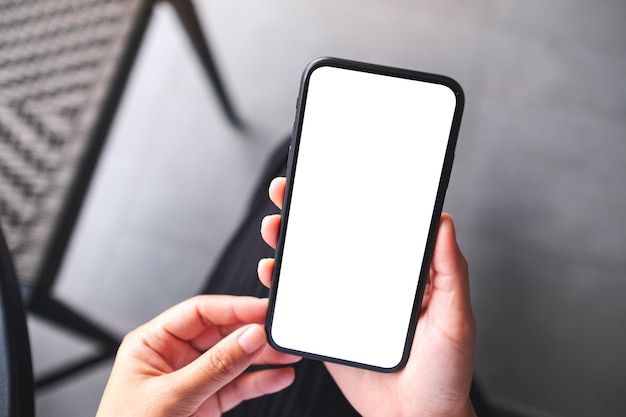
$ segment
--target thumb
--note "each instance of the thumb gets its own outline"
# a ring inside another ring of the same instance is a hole
[[[175,377],[176,381],[172,381],[171,387],[176,391],[175,396],[180,399],[195,403],[199,406],[207,399],[244,372],[261,352],[266,342],[266,336],[263,327],[258,324],[252,324],[243,327],[227,336],[191,363],[171,375]]]
[[[447,329],[448,336],[452,339],[463,342],[475,339],[475,324],[472,311],[470,297],[468,265],[457,243],[453,219],[449,214],[442,214],[431,265],[431,272],[430,277],[432,289],[428,303],[428,307],[434,320],[441,320],[438,326],[441,329]]]
[[[432,284],[436,288],[447,292],[458,289],[469,292],[468,273],[468,269],[467,262],[460,250],[457,243],[454,222],[451,215],[444,213],[441,217],[438,233],[431,263],[431,267],[434,277]]]

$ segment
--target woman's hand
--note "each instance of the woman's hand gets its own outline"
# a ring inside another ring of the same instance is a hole
[[[97,417],[114,416],[218,416],[244,400],[279,391],[290,385],[294,379],[293,368],[284,368],[242,373],[252,364],[285,364],[295,362],[297,358],[276,352],[267,346],[263,325],[267,308],[267,300],[245,297],[208,295],[195,297],[172,308],[127,335],[120,346],[109,380],[101,401]]]
[[[364,416],[475,416],[474,410],[468,397],[472,378],[475,337],[475,323],[470,304],[468,270],[466,261],[457,245],[452,217],[444,213],[441,219],[420,315],[409,359],[405,367],[396,373],[381,373],[334,364],[326,364],[327,368],[346,397],[356,410]],[[263,219],[261,231],[264,239],[272,248],[276,246],[281,215],[273,215]],[[270,184],[270,198],[281,209],[285,190],[285,178],[277,178]],[[270,285],[274,264],[274,259],[264,259],[259,262],[258,274],[261,281],[266,286]]]

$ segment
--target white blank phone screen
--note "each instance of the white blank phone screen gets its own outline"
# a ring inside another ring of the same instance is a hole
[[[302,128],[274,310],[272,337],[277,344],[288,349],[385,368],[395,367],[402,357],[408,331],[429,229],[456,104],[456,96],[449,87],[439,84],[324,66],[314,70],[310,77]]]

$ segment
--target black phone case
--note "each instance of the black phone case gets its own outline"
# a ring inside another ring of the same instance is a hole
[[[452,78],[441,75],[329,57],[321,57],[309,63],[303,72],[297,104],[292,137],[287,164],[285,197],[283,205],[281,222],[275,258],[274,273],[270,290],[268,310],[266,324],[268,343],[277,351],[322,361],[336,363],[386,373],[396,372],[405,366],[410,352],[420,311],[423,296],[441,214],[454,160],[456,144],[461,122],[465,99],[461,86]],[[272,323],[277,290],[280,280],[279,273],[282,260],[282,249],[289,220],[290,200],[293,189],[293,178],[297,163],[302,125],[305,112],[310,77],[314,70],[322,66],[327,66],[409,79],[444,85],[450,88],[456,96],[456,104],[441,173],[429,229],[426,246],[421,266],[417,291],[415,297],[402,359],[396,366],[386,368],[285,348],[277,344],[272,337]]]

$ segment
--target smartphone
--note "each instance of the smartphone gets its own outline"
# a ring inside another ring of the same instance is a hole
[[[384,372],[400,370],[407,361],[418,318],[443,202],[451,171],[464,102],[463,92],[458,83],[448,77],[333,58],[321,58],[310,63],[303,72],[287,169],[287,182],[266,326],[270,346],[282,352]]]

